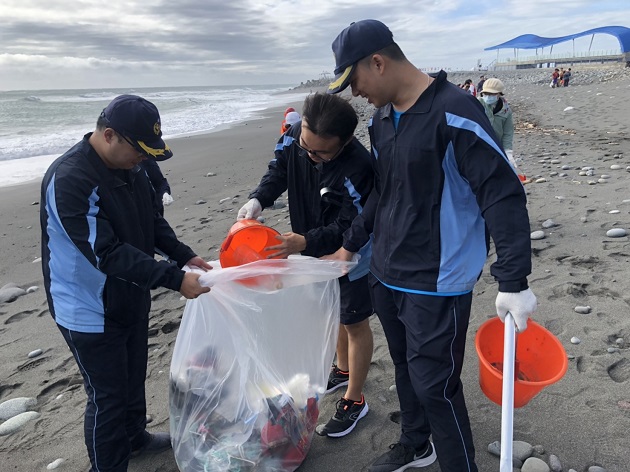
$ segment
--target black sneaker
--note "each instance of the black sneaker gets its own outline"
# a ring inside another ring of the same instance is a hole
[[[341,387],[348,385],[349,381],[349,372],[345,372],[340,370],[337,365],[333,364],[329,375],[327,387],[325,394],[329,393]]]
[[[318,435],[332,437],[342,437],[348,434],[353,430],[360,419],[367,415],[369,408],[362,394],[362,401],[358,403],[352,400],[341,398],[337,403],[336,412],[328,422],[324,425],[320,425],[315,429]]]
[[[398,443],[389,446],[390,450],[379,457],[370,467],[368,472],[401,472],[409,468],[425,467],[434,463],[438,459],[431,441],[427,441],[426,445],[420,448],[414,448]]]

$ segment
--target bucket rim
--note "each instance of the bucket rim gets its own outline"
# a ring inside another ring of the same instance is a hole
[[[528,327],[535,326],[548,334],[554,344],[564,353],[562,362],[562,366],[559,372],[550,379],[543,381],[529,381],[516,379],[515,382],[524,386],[538,387],[541,386],[549,386],[557,382],[564,377],[568,369],[568,358],[564,347],[558,338],[540,324],[530,318],[528,321]],[[484,329],[498,322],[503,323],[496,315],[480,325],[475,336],[475,347],[478,359],[487,369],[490,374],[498,380],[502,380],[503,376],[482,354],[480,345],[479,334]]]

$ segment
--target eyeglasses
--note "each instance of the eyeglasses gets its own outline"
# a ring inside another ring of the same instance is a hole
[[[336,158],[342,151],[348,143],[349,141],[340,146],[340,148],[329,158],[323,157],[322,154],[330,154],[330,151],[317,151],[309,149],[301,145],[300,143],[302,139],[300,135],[300,140],[295,140],[294,143],[299,149],[309,154],[326,163],[330,162]]]

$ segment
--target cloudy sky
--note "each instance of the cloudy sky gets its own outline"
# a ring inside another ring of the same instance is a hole
[[[352,21],[368,18],[379,19],[387,24],[410,60],[422,69],[445,68],[470,70],[480,60],[485,65],[496,58],[496,51],[484,52],[484,48],[527,33],[550,37],[566,35],[597,27],[611,25],[630,26],[630,1],[624,0],[369,0],[158,0],[147,2],[112,0],[2,0],[0,8],[0,90],[252,84],[296,84],[333,71],[334,63],[330,45],[335,36]],[[607,35],[596,35],[591,50],[620,50],[616,38]],[[591,37],[575,40],[576,50],[588,50]],[[501,58],[513,55],[513,50],[501,51]],[[520,51],[519,55],[534,55],[535,51]],[[553,52],[561,52],[564,47],[557,45]]]

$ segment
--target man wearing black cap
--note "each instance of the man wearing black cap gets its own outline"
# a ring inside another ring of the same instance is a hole
[[[524,191],[477,99],[448,82],[444,70],[433,76],[425,74],[408,61],[383,22],[366,20],[351,24],[338,35],[332,46],[336,58],[335,81],[329,85],[329,93],[338,93],[350,85],[354,96],[362,96],[378,108],[371,120],[369,130],[376,183],[363,211],[344,235],[343,246],[331,257],[346,260],[374,233],[370,280],[374,308],[384,329],[395,368],[396,383],[401,409],[401,435],[399,441],[371,465],[370,472],[393,472],[430,465],[437,458],[442,472],[476,472],[474,445],[460,377],[474,286],[482,271],[488,250],[486,226],[495,243],[497,258],[490,271],[498,281],[497,313],[503,320],[509,311],[520,331],[526,329],[528,317],[536,310],[536,298],[528,287],[527,278],[531,271],[530,231]]]
[[[210,266],[177,238],[174,232],[157,210],[154,193],[146,173],[137,165],[144,159],[166,160],[173,154],[162,139],[160,118],[157,108],[150,102],[138,96],[123,95],[114,99],[103,111],[97,121],[96,129],[54,162],[46,172],[41,189],[42,264],[49,309],[78,364],[88,397],[84,425],[85,441],[93,472],[126,472],[130,456],[164,450],[170,447],[169,433],[150,433],[146,431],[145,381],[148,349],[148,317],[151,301],[150,290],[161,286],[178,291],[187,298],[195,298],[210,289],[199,284],[199,274],[180,270],[185,264],[208,270]],[[166,253],[175,264],[155,260],[154,248]]]

